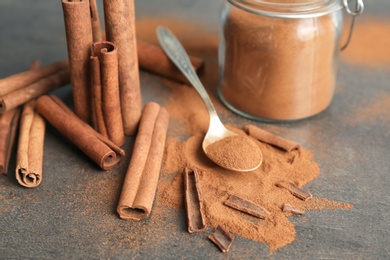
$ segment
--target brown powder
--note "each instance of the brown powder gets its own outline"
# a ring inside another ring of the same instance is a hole
[[[247,170],[255,168],[261,163],[262,159],[261,152],[255,142],[246,136],[240,135],[232,136],[226,137],[218,141],[207,146],[206,151],[207,156],[214,162],[219,165],[225,168],[230,169],[243,170]]]
[[[293,120],[308,117],[318,113],[325,109],[330,103],[334,92],[336,69],[339,33],[334,23],[334,15],[327,15],[314,18],[285,19],[281,18],[275,18],[253,14],[233,6],[229,11],[224,24],[223,31],[225,45],[224,52],[224,69],[221,87],[221,93],[227,103],[242,112],[256,117],[275,120]]]
[[[390,64],[390,53],[389,49],[390,43],[390,37],[388,37],[390,30],[390,20],[378,20],[378,18],[370,17],[359,17],[356,22],[351,41],[348,47],[341,54],[341,58],[348,63],[376,68],[389,68]],[[350,28],[345,28],[343,32],[348,32]],[[350,22],[345,22],[348,27]]]
[[[292,242],[295,237],[295,228],[288,218],[292,213],[281,212],[283,205],[288,204],[300,210],[317,210],[324,209],[353,208],[350,204],[335,202],[320,198],[316,198],[306,201],[302,201],[291,194],[288,190],[276,187],[276,183],[283,181],[292,182],[301,187],[316,178],[319,173],[319,167],[312,159],[312,153],[304,148],[288,153],[272,146],[256,141],[263,153],[263,163],[256,171],[243,173],[224,170],[207,158],[202,149],[201,144],[208,127],[209,117],[203,102],[193,88],[165,79],[161,80],[170,93],[166,106],[171,116],[169,136],[166,145],[165,156],[159,185],[154,214],[165,205],[174,208],[184,208],[184,187],[182,171],[185,166],[200,168],[200,181],[207,225],[215,228],[219,225],[235,234],[255,241],[267,243],[272,251]],[[200,28],[192,24],[188,24],[183,21],[158,20],[154,19],[143,19],[137,24],[142,38],[150,40],[155,38],[155,25],[162,24],[168,26],[178,37],[189,52],[203,57],[206,61],[205,71],[201,78],[218,112],[222,119],[231,117],[232,113],[223,106],[216,97],[215,87],[218,82],[217,47],[217,39],[215,33],[210,32],[207,28]],[[262,206],[272,214],[268,220],[262,220],[230,208],[222,204],[232,194]],[[245,136],[244,131],[228,125],[228,129]],[[277,130],[278,126],[269,126],[267,130]],[[188,138],[183,140],[177,137]],[[295,134],[297,130],[291,129]],[[235,121],[233,116],[230,121]]]

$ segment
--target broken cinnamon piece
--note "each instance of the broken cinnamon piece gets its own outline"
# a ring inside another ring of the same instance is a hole
[[[35,188],[41,183],[42,179],[43,147],[44,149],[45,121],[35,110],[35,101],[33,100],[24,105],[20,120],[20,124],[18,145],[16,163],[16,168],[15,172],[18,183],[23,186],[29,188]]]
[[[251,215],[262,219],[266,219],[270,214],[266,209],[252,202],[243,199],[234,195],[230,195],[228,199],[223,204],[232,208],[246,213]]]
[[[187,79],[159,46],[146,42],[147,41],[138,40],[137,43],[139,67],[144,70],[181,82],[188,83]],[[204,60],[198,57],[190,56],[190,60],[196,72],[200,72],[204,65]]]
[[[103,40],[102,31],[99,17],[98,8],[96,2],[96,0],[89,0],[90,8],[91,21],[93,38],[93,42],[99,42]]]
[[[20,108],[15,108],[0,115],[0,174],[6,174],[8,171],[8,167],[11,153],[15,138],[16,131],[18,126],[20,112]]]
[[[61,61],[49,64],[38,69],[39,66],[32,66],[32,69],[19,73],[10,76],[2,79],[0,79],[0,96],[2,96],[22,88],[35,82],[38,80],[46,77],[64,69],[68,68],[68,60],[64,61]]]
[[[289,204],[284,204],[282,210],[284,212],[286,212],[298,215],[303,215],[304,213],[304,211],[297,208],[293,207]]]
[[[312,198],[313,197],[310,193],[303,190],[297,186],[293,183],[285,182],[279,182],[275,185],[278,187],[287,189],[289,192],[298,198],[305,201]]]
[[[62,0],[62,5],[65,28],[70,71],[70,76],[72,84],[73,102],[76,115],[81,118],[85,122],[90,123],[92,118],[92,112],[90,86],[90,71],[89,64],[90,48],[93,39],[92,32],[92,28],[90,16],[90,8],[88,0]]]
[[[57,129],[71,141],[81,150],[104,170],[108,170],[114,167],[124,159],[125,152],[108,139],[97,132],[89,125],[76,116],[71,109],[66,106],[58,97],[43,95],[36,102],[36,110]]]
[[[65,68],[39,80],[31,84],[0,97],[0,113],[10,110],[31,100],[36,98],[50,91],[60,87],[69,83],[70,79],[69,72],[69,68]]]
[[[153,102],[149,102],[145,107],[142,114],[137,135],[135,141],[132,155],[124,181],[120,198],[117,209],[120,218],[128,220],[140,220],[149,216],[152,208],[160,172],[162,160],[164,153],[165,143],[169,121],[169,115],[166,109]]]
[[[135,13],[134,0],[111,0],[109,1],[104,1],[104,12],[106,36],[107,40],[114,43],[118,49],[118,59],[119,81],[121,101],[121,107],[124,130],[126,135],[134,135],[136,132],[141,115],[142,103],[141,96],[139,72],[136,41],[135,20]]]
[[[116,47],[113,43],[105,41],[97,42],[92,45],[91,67],[92,81],[92,96],[94,108],[94,121],[97,127],[97,131],[119,146],[122,146],[125,142],[122,117],[120,103],[119,85],[118,76],[118,60]]]
[[[227,231],[220,226],[219,226],[215,229],[214,233],[211,234],[207,237],[215,244],[216,244],[219,249],[224,253],[228,252],[234,240],[234,236],[228,231]]]
[[[187,216],[188,228],[188,232],[192,233],[202,231],[206,227],[203,214],[203,200],[201,194],[201,189],[199,179],[199,174],[197,169],[191,169],[186,167],[184,171],[184,177],[185,199],[185,203]]]
[[[294,142],[273,134],[253,125],[246,125],[245,127],[244,125],[244,130],[247,134],[260,141],[277,147],[285,151],[290,152],[294,150],[298,150],[300,149],[300,145]]]

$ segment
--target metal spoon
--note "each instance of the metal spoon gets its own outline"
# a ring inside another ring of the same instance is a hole
[[[208,110],[210,117],[209,127],[202,144],[203,151],[215,163],[224,168],[231,170],[245,172],[254,170],[259,167],[262,161],[262,154],[260,148],[256,146],[259,150],[255,152],[259,154],[258,158],[258,162],[254,162],[255,167],[247,168],[242,168],[240,169],[233,167],[229,164],[224,163],[210,155],[207,151],[208,146],[227,137],[234,136],[238,136],[237,134],[225,128],[218,116],[216,111],[205,89],[197,75],[183,46],[170,30],[164,27],[160,26],[157,29],[157,36],[162,48],[171,60],[186,77],[196,90],[203,100]],[[244,141],[253,142],[251,139],[247,138]],[[235,149],[238,147],[230,147],[226,150]],[[242,154],[243,158],[246,154]]]

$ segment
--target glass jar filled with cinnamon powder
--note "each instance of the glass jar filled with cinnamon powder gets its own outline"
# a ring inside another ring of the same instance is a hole
[[[221,13],[222,25],[220,32],[219,61],[221,77],[221,82],[218,90],[219,96],[225,105],[238,114],[257,120],[272,121],[291,121],[309,117],[323,111],[330,103],[334,93],[340,45],[340,38],[343,21],[343,7],[349,4],[344,0],[344,6],[342,0],[225,0]]]

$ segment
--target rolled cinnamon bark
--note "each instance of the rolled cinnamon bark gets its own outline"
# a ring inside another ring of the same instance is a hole
[[[6,174],[8,171],[8,167],[11,153],[19,120],[20,110],[19,108],[15,108],[0,115],[0,174]]]
[[[102,31],[99,17],[98,8],[96,2],[96,0],[89,0],[90,7],[91,21],[93,38],[93,42],[99,42],[103,40],[102,35]]]
[[[187,79],[179,70],[160,47],[147,42],[145,41],[139,40],[137,41],[138,59],[140,68],[151,72],[168,78],[174,80],[185,83],[189,83]],[[196,72],[200,72],[204,66],[204,60],[198,57],[190,56],[190,60]]]
[[[119,81],[121,100],[121,107],[125,135],[130,135],[135,134],[140,118],[142,105],[141,98],[139,72],[136,41],[135,23],[134,0],[112,0],[108,1],[104,1],[104,9],[106,36],[107,40],[114,43],[118,47]]]
[[[52,74],[62,70],[68,68],[68,60],[64,61],[61,61],[49,64],[40,68],[37,67],[20,73],[15,74],[6,78],[0,79],[0,97],[6,94],[14,91],[24,87],[38,80],[48,76]]]
[[[66,106],[60,99],[54,96],[49,96],[45,95],[36,100],[36,110],[48,121],[87,155],[90,158],[104,170],[108,170],[114,167],[124,159],[125,152],[112,142],[94,130],[91,126],[84,122],[73,113],[71,109]]]
[[[45,124],[44,120],[35,110],[35,100],[32,100],[24,105],[20,120],[19,136],[15,172],[18,183],[23,186],[29,188],[35,188],[41,183],[42,179],[43,150],[44,146]]]
[[[90,48],[93,39],[92,34],[92,28],[90,16],[90,9],[88,0],[62,0],[62,4],[64,19],[68,53],[70,70],[70,74],[72,85],[73,97],[75,113],[84,121],[90,123],[92,117],[90,85],[90,71],[89,64]]]
[[[92,93],[95,115],[95,120],[98,132],[119,146],[123,145],[125,141],[120,103],[119,85],[118,78],[118,63],[117,50],[114,44],[110,42],[105,41],[92,44],[91,66],[92,70]]]
[[[253,125],[247,125],[243,127],[245,128],[244,129],[247,134],[260,141],[277,147],[285,151],[290,152],[296,149],[298,150],[300,149],[300,145],[294,142],[273,134]]]
[[[141,118],[138,132],[135,141],[133,153],[131,159],[125,178],[120,198],[117,209],[118,214],[122,219],[131,220],[139,220],[148,217],[151,211],[156,191],[164,149],[169,120],[169,116],[167,110],[161,107],[156,103],[150,102],[145,107]]]
[[[24,87],[0,97],[0,113],[3,113],[25,103],[46,93],[57,88],[69,83],[69,67],[64,69]]]

